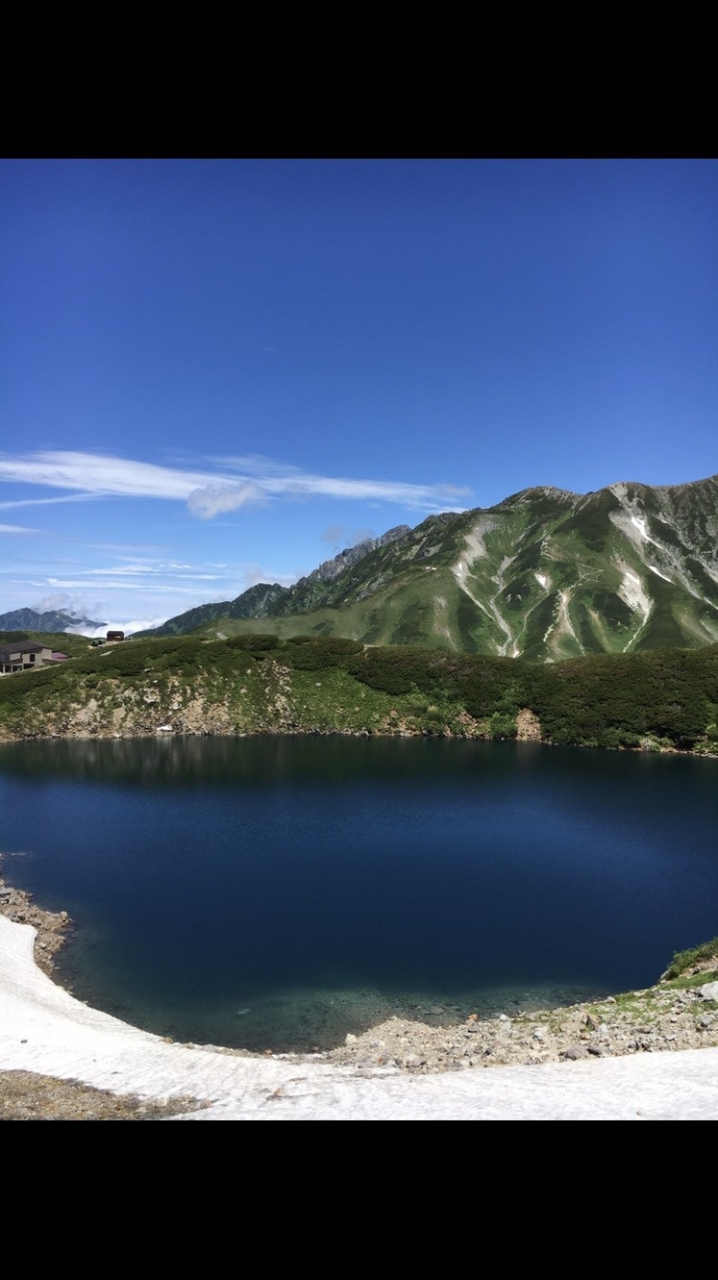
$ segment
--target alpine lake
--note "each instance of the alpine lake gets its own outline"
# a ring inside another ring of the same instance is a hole
[[[433,738],[265,737],[31,741],[0,746],[3,873],[7,882],[32,892],[39,906],[69,912],[74,928],[56,960],[55,979],[87,1002],[139,1027],[182,1041],[279,1052],[327,1049],[394,1014],[434,1024],[571,1003],[652,985],[676,951],[703,942],[718,933],[718,759]]]

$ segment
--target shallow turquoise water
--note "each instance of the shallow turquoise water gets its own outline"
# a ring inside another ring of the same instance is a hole
[[[274,1049],[326,1047],[394,1012],[440,1023],[480,1011],[525,1008],[649,985],[677,950],[718,934],[718,761],[461,741],[330,738],[249,738],[11,744],[0,749],[0,798],[5,875],[46,905],[69,910],[77,925],[58,972],[79,996],[138,1025],[185,1040]]]

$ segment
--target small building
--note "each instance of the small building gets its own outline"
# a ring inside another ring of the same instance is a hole
[[[120,630],[114,630],[106,632],[106,638],[108,642],[115,642],[124,641],[125,637],[125,633]]]
[[[29,670],[42,666],[43,662],[51,660],[52,650],[48,647],[29,640],[24,640],[0,646],[0,674],[10,674],[18,671]]]

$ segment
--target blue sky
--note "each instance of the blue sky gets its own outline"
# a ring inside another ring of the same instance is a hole
[[[490,505],[525,487],[547,483],[581,493],[623,479],[671,485],[718,472],[718,162],[713,160],[430,160],[72,161],[0,161],[0,548],[0,612],[24,606],[74,607],[99,620],[128,626],[162,619],[206,601],[232,598],[257,581],[291,582],[357,539],[446,510]]]

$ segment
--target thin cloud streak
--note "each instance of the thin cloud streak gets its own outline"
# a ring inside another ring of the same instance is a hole
[[[155,497],[186,500],[194,489],[212,482],[217,479],[204,473],[186,472],[132,460],[73,451],[47,451],[18,457],[0,456],[0,479],[64,489],[80,490],[93,495],[112,496]]]
[[[72,497],[24,500],[25,505],[100,497],[152,498],[187,502],[190,512],[201,519],[212,519],[215,515],[274,498],[300,500],[314,497],[399,504],[412,509],[445,510],[470,493],[467,488],[445,484],[423,485],[402,482],[322,476],[304,472],[261,458],[232,460],[230,466],[240,462],[253,473],[252,480],[241,474],[220,474],[166,467],[134,460],[68,451],[46,451],[17,457],[0,454],[0,478],[12,482],[76,490]]]
[[[33,585],[43,585],[66,589],[79,590],[102,590],[103,581],[91,581],[86,578],[72,579],[64,579],[48,576],[44,584],[37,583]],[[168,584],[152,582],[151,589],[154,594],[158,592],[187,595],[194,597],[198,596],[196,587],[184,587],[173,582]],[[112,582],[104,585],[113,590],[126,590],[138,593],[141,587],[150,584],[142,584],[112,580]]]
[[[42,498],[15,500],[0,502],[0,509],[8,509],[32,506],[52,505],[62,503],[79,502],[93,500],[102,495],[91,493],[77,493],[75,494],[52,498]]]

